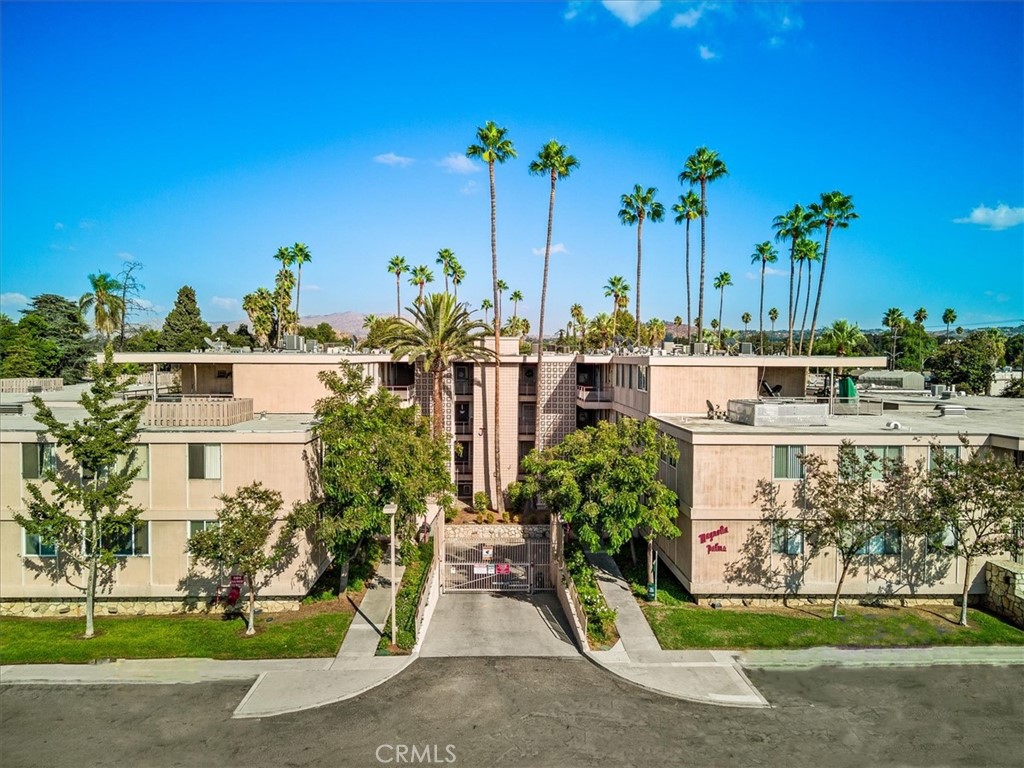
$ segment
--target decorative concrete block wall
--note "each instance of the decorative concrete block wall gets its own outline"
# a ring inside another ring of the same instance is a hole
[[[1024,565],[1007,560],[993,560],[987,562],[984,570],[986,586],[985,607],[990,611],[1006,619],[1017,627],[1024,629]]]

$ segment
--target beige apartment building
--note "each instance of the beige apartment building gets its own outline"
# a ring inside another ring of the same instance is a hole
[[[909,460],[927,456],[929,442],[937,440],[953,449],[964,432],[974,444],[1024,457],[1021,409],[1012,402],[973,397],[947,401],[917,393],[869,401],[839,401],[812,371],[836,372],[844,368],[885,368],[885,359],[735,355],[546,353],[539,369],[536,356],[519,354],[517,339],[502,339],[501,448],[503,484],[516,479],[520,458],[539,443],[552,446],[576,428],[619,417],[653,418],[680,446],[679,461],[662,463],[662,479],[679,494],[681,537],[658,543],[663,561],[696,597],[780,594],[793,589],[792,567],[804,551],[803,543],[779,531],[756,537],[761,512],[752,498],[759,478],[775,479],[787,492],[797,481],[796,455],[805,451],[833,456],[842,441],[901,453]],[[153,370],[171,365],[178,373],[181,393],[169,396],[154,384],[140,436],[145,466],[133,491],[145,513],[110,592],[110,599],[154,599],[180,604],[183,594],[206,599],[221,585],[217,575],[191,580],[185,546],[191,531],[216,517],[217,496],[257,480],[281,492],[287,505],[310,498],[307,465],[317,455],[311,421],[314,402],[326,393],[318,379],[320,371],[336,369],[342,359],[361,366],[374,383],[430,414],[430,381],[417,363],[392,361],[385,353],[209,352],[124,353],[115,358]],[[80,593],[46,575],[46,542],[30,541],[11,516],[24,508],[25,484],[38,475],[41,464],[61,459],[37,436],[28,395],[4,395],[0,426],[0,591],[3,611],[24,600],[66,600]],[[445,379],[445,423],[460,451],[453,451],[452,471],[459,497],[468,501],[479,490],[495,497],[494,362],[455,363]],[[922,551],[923,542],[874,542],[844,589],[851,594],[957,595],[963,567],[943,552]],[[303,541],[301,556],[262,592],[268,599],[295,600],[303,595],[327,565],[327,554]],[[801,594],[830,594],[836,585],[835,559],[827,554],[808,565],[799,584]],[[42,396],[72,419],[79,393],[74,388]],[[942,405],[968,405],[966,416],[940,415]],[[768,543],[760,553],[750,543],[759,539]]]

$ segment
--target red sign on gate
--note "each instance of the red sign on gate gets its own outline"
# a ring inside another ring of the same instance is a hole
[[[495,575],[510,575],[510,564],[506,563],[497,563],[495,566]]]
[[[238,574],[231,574],[230,579],[230,585],[233,587],[241,587],[244,583],[245,580],[244,575]]]

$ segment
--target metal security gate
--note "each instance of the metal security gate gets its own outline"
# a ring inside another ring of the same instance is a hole
[[[442,566],[443,587],[446,592],[475,592],[494,591],[521,592],[548,591],[554,588],[551,576],[551,541],[548,537],[516,540],[470,539],[462,537],[450,538],[446,536]]]

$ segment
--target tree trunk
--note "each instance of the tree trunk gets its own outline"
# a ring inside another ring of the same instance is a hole
[[[761,284],[760,291],[759,320],[759,354],[764,355],[764,349],[763,318],[764,316],[763,304],[764,292],[764,285],[766,269],[766,261],[762,256]]]
[[[499,516],[504,515],[504,505],[501,464],[501,432],[500,427],[501,413],[501,298],[498,288],[498,266],[496,236],[496,196],[494,176],[494,161],[490,160],[488,164],[491,202],[491,238],[493,295],[495,304],[494,311],[495,362],[494,381],[495,390],[494,397],[495,407],[493,421],[493,432],[495,467],[494,471],[495,489],[493,502]]]
[[[803,260],[801,260],[797,267],[797,279],[793,312],[793,322],[792,320],[794,338],[796,337],[795,326],[795,321],[800,309],[799,307],[802,284]]]
[[[965,571],[962,592],[962,600],[960,621],[960,625],[964,626],[968,626],[967,618],[968,596],[970,581],[970,576],[972,557],[965,557]]]
[[[255,635],[255,629],[254,625],[256,604],[256,596],[254,588],[252,576],[247,574],[246,579],[249,592],[249,612],[247,629],[245,635],[250,636]]]
[[[834,597],[832,609],[832,618],[838,618],[838,609],[841,591],[849,566],[849,562],[844,562],[840,577]]]
[[[94,619],[97,576],[97,561],[99,555],[97,529],[96,521],[90,521],[91,550],[89,560],[86,590],[86,625],[85,638],[92,638],[94,634]]]
[[[795,275],[795,248],[796,240],[794,237],[791,249],[791,262],[789,296],[788,321],[788,337],[787,354],[791,356],[793,353],[793,333],[794,311],[794,304],[793,299]]]
[[[687,327],[687,337],[688,343],[692,343],[692,336],[691,323],[692,317],[691,310],[690,259],[690,223],[691,219],[687,216],[685,228],[686,232],[685,259],[686,281],[687,311],[686,317]]]
[[[300,315],[300,304],[301,282],[301,263],[299,263],[297,267],[297,272],[295,312],[296,313],[295,324],[293,329],[293,333],[297,334],[300,323],[301,316]]]
[[[535,433],[535,449],[543,450],[542,415],[544,406],[542,389],[541,385],[544,344],[544,325],[550,254],[553,225],[553,211],[555,199],[557,175],[556,170],[552,167],[550,179],[551,183],[545,251],[539,318],[538,339],[537,398]]]
[[[803,350],[804,336],[809,305],[812,280],[812,268],[813,262],[808,261],[808,282],[806,288],[806,294],[804,310],[801,325],[799,341],[799,354],[803,354]],[[809,345],[807,352],[808,356],[812,353]]]
[[[826,231],[822,257],[822,265],[819,272],[819,281],[809,337],[809,343],[808,354],[812,353],[815,336],[816,324],[822,292],[831,233],[833,225],[830,221],[825,224]]]
[[[347,590],[349,579],[351,557],[346,557],[341,563],[339,569],[339,573],[338,592],[340,598]]]
[[[396,275],[396,309],[397,317],[401,318],[401,311],[400,288],[400,277],[401,273],[399,271]]]
[[[649,537],[647,544],[647,583],[648,587],[654,584],[654,539]],[[655,600],[658,598],[655,592]]]
[[[636,324],[635,333],[636,345],[640,346],[641,337],[640,332],[641,328],[640,307],[641,281],[642,236],[642,228],[644,218],[642,212],[638,219],[637,240],[637,281],[635,299],[635,317]]]
[[[704,296],[706,257],[706,179],[701,177],[701,260],[699,282],[699,296],[697,326],[698,342],[703,342],[703,331],[704,327],[703,320]]]
[[[635,547],[634,538],[631,536],[629,540],[631,560],[634,567],[637,565],[637,557]]]
[[[433,431],[433,435],[436,440],[440,439],[444,433],[443,404],[443,378],[444,370],[439,367],[434,367],[431,372],[432,390],[432,401],[431,405],[432,411]]]
[[[720,309],[718,321],[718,345],[720,349],[722,346],[722,336],[723,332],[722,323],[722,318],[724,302],[724,285],[720,290]]]

